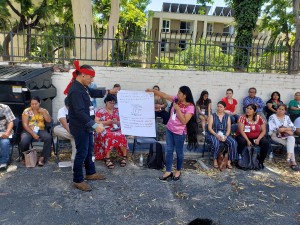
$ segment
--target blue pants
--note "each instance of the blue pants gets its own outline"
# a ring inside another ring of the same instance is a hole
[[[237,143],[235,139],[231,136],[228,136],[225,141],[224,143],[228,148],[229,149],[228,153],[228,159],[232,161],[236,160],[237,158]],[[211,149],[213,153],[214,159],[217,159],[219,153],[221,149],[220,148],[220,141],[213,135],[209,134],[207,138],[208,143],[211,145]]]
[[[82,130],[77,135],[73,135],[75,140],[76,148],[77,150],[74,162],[73,171],[73,181],[77,183],[80,183],[84,181],[83,170],[83,163],[86,171],[86,175],[91,175],[96,173],[95,168],[94,162],[92,161],[92,157],[94,149],[93,137],[93,133],[91,132],[86,131]]]
[[[0,164],[5,164],[3,163],[7,164],[9,161],[9,156],[11,147],[10,144],[10,140],[8,139],[0,138]]]
[[[166,130],[166,172],[170,172],[172,171],[173,159],[173,154],[174,148],[175,148],[177,159],[177,169],[179,172],[182,168],[184,156],[183,151],[184,143],[186,136],[185,134],[180,135],[172,132],[167,129]]]

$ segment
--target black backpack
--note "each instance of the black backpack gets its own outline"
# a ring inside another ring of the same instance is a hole
[[[249,148],[247,147],[244,148],[241,155],[241,159],[238,160],[238,168],[245,170],[258,170],[259,168],[259,162],[257,158],[260,152],[260,148],[257,146]]]
[[[147,159],[147,164],[148,168],[154,169],[158,169],[159,170],[164,168],[165,162],[165,153],[163,147],[160,143],[156,142],[156,143],[150,145],[150,148],[149,153]]]

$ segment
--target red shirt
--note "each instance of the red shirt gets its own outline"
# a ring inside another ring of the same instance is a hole
[[[261,131],[261,125],[265,124],[264,120],[258,115],[256,117],[256,121],[253,122],[252,120],[250,123],[244,114],[243,116],[239,117],[238,123],[241,123],[245,125],[244,131],[247,137],[250,138],[256,138],[260,135]],[[240,133],[238,130],[237,135],[240,135]]]
[[[232,104],[229,103],[227,98],[225,96],[224,98],[220,99],[226,103],[225,111],[226,110],[227,110],[233,113],[235,111],[235,107],[237,104],[237,100],[233,98],[232,99]]]

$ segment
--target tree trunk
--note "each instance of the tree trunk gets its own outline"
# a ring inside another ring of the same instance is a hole
[[[76,59],[85,59],[85,63],[92,65],[104,65],[105,60],[109,57],[109,53],[112,47],[113,39],[115,35],[116,28],[119,21],[119,0],[111,0],[111,14],[108,24],[106,32],[100,45],[97,44],[94,33],[93,24],[92,5],[90,0],[72,0],[73,21],[75,25],[75,55]]]
[[[290,68],[289,73],[295,74],[298,73],[299,69],[299,63],[300,45],[300,25],[299,12],[298,14],[299,8],[300,0],[293,0],[293,13],[295,22],[296,30],[296,34],[295,41],[294,45],[292,49],[292,56],[288,59],[290,59]]]

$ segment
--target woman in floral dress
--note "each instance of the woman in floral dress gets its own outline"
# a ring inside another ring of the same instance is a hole
[[[111,95],[107,95],[107,96],[104,100],[106,106],[97,110],[95,120],[98,123],[102,123],[106,128],[104,132],[100,133],[95,133],[94,146],[94,151],[96,159],[99,160],[104,159],[105,165],[110,169],[114,169],[114,162],[111,160],[110,155],[112,149],[115,148],[121,157],[120,164],[122,167],[126,166],[127,152],[127,141],[125,136],[121,132],[120,125],[120,121],[118,113],[118,109],[114,107],[116,101],[115,96]]]

